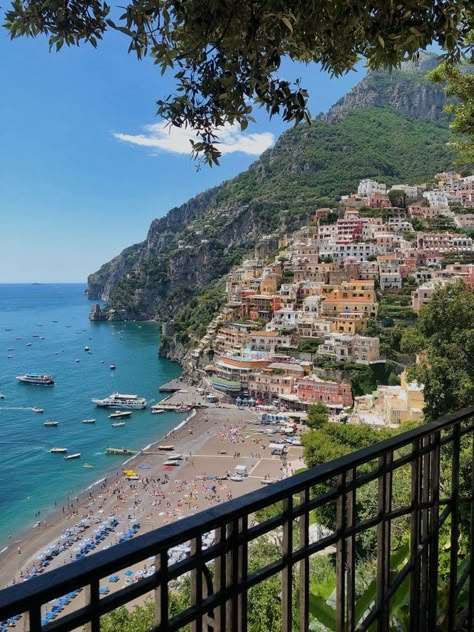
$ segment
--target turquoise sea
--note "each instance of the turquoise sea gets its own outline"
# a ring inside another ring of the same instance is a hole
[[[172,413],[152,415],[149,410],[134,411],[124,427],[112,428],[108,410],[95,407],[90,400],[94,397],[104,397],[115,391],[138,394],[153,403],[165,396],[157,391],[160,385],[180,374],[180,365],[158,358],[159,329],[157,324],[137,322],[92,323],[88,319],[91,303],[83,293],[84,284],[0,285],[0,392],[6,396],[0,402],[0,549],[7,543],[9,536],[35,524],[38,510],[44,516],[47,511],[61,506],[69,495],[75,495],[120,465],[124,457],[106,456],[105,447],[142,448],[179,423],[185,416]],[[55,376],[55,385],[50,387],[21,384],[14,377],[29,372],[43,372]],[[70,453],[80,452],[82,458],[66,462],[61,454],[52,454],[48,451],[54,447],[67,447]],[[58,420],[58,427],[43,427],[44,420]],[[83,418],[96,418],[96,424],[81,424]],[[32,412],[34,406],[45,409],[43,414]],[[109,369],[111,362],[117,366],[115,372]],[[86,463],[93,465],[91,469],[83,468]],[[92,353],[84,352],[87,345]]]

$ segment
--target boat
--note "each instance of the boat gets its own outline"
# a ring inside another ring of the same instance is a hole
[[[174,450],[174,445],[159,445],[158,448],[160,450],[166,451],[170,451]]]
[[[42,408],[38,407],[33,407],[32,410],[33,412],[38,413],[42,413],[45,411]]]
[[[167,459],[169,460],[165,461],[163,465],[166,466],[179,466],[180,464],[179,460]]]
[[[64,460],[70,460],[80,458],[81,454],[80,453],[76,453],[74,454],[68,455],[64,457]]]
[[[111,423],[112,427],[121,427],[126,425],[126,423],[124,422],[114,422],[116,423]]]
[[[108,407],[120,409],[144,409],[147,405],[146,399],[137,395],[114,393],[103,399],[92,399],[93,403],[100,407]]]
[[[50,453],[67,453],[68,451],[68,449],[66,448],[52,448],[51,450],[50,448]]]
[[[151,411],[152,414],[160,414],[166,412],[162,409],[160,409],[152,408]]]
[[[94,419],[84,419],[83,418],[82,423],[87,424],[92,424],[96,422],[96,420]]]
[[[109,418],[112,419],[119,418],[128,417],[132,414],[131,411],[115,411],[109,415]]]
[[[90,347],[89,346],[85,346],[84,351],[88,352],[90,351]]]
[[[85,463],[83,467],[89,469],[95,467],[91,464]]]
[[[59,424],[59,422],[51,420],[48,420],[43,423],[44,426],[49,427],[57,427]]]
[[[5,395],[2,393],[0,393],[0,400],[5,399]]]
[[[110,364],[109,368],[111,369],[109,370],[114,370],[116,369],[116,365],[114,364]]]
[[[234,474],[236,475],[232,475],[228,478],[232,481],[238,482],[242,482],[244,479],[244,477],[238,474]]]
[[[28,373],[23,375],[17,376],[16,379],[22,383],[38,385],[54,385],[54,378],[46,374],[32,373]]]
[[[27,345],[25,346],[29,346],[28,347],[33,345],[31,344],[33,343],[29,342],[25,344]]]

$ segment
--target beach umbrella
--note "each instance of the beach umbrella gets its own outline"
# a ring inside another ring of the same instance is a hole
[[[125,573],[124,572],[125,576],[129,577],[133,575],[133,571],[130,569],[128,569]]]

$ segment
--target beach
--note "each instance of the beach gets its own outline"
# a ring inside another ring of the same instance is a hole
[[[271,453],[267,445],[276,440],[274,436],[262,433],[262,426],[256,424],[256,412],[230,405],[193,409],[187,421],[168,433],[146,449],[147,454],[140,453],[134,456],[110,455],[111,474],[78,496],[69,499],[68,505],[57,509],[55,513],[41,518],[38,525],[18,538],[13,537],[7,550],[0,554],[0,582],[2,587],[23,580],[33,573],[45,572],[74,560],[76,555],[89,554],[159,527],[261,487],[263,479],[273,481],[282,479],[304,465],[302,447],[289,446],[286,459]],[[143,567],[129,570],[133,574],[108,583],[107,592],[121,587],[151,571]],[[225,477],[234,473],[236,466],[245,466],[248,475],[241,480],[218,480],[208,477]],[[164,466],[168,456],[182,454],[179,466]],[[122,470],[134,470],[139,480],[127,480]],[[158,450],[159,443],[174,447],[172,451]],[[42,555],[49,558],[46,567]],[[48,549],[55,552],[54,556],[48,555]]]

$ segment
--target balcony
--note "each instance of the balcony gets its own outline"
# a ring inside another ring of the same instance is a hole
[[[189,625],[192,631],[247,631],[250,591],[275,575],[282,579],[279,600],[281,623],[278,628],[285,632],[310,630],[310,621],[322,610],[334,612],[334,623],[326,627],[341,632],[360,630],[399,631],[474,630],[474,566],[466,551],[474,540],[474,406],[220,505],[55,570],[37,578],[0,591],[0,621],[22,614],[17,630],[69,631],[84,625],[93,632],[101,629],[101,616],[146,594],[153,596],[155,612],[155,630],[177,630]],[[318,564],[318,555],[330,548],[334,555],[336,586],[332,605],[312,597],[310,581],[310,564]],[[108,595],[100,595],[101,580],[154,556],[155,573]],[[360,589],[358,542],[370,532],[374,535],[373,575],[369,580],[374,588],[370,595]],[[84,588],[75,610],[42,625],[43,606],[53,599]],[[190,601],[179,613],[170,613],[170,591],[183,576],[190,578]],[[278,556],[256,569],[250,564],[253,547],[266,538],[278,543]],[[321,509],[334,510],[334,527],[316,539],[310,537],[310,523]],[[360,519],[359,493],[372,482],[376,490],[373,516]],[[402,519],[410,525],[404,552],[394,545],[393,528]],[[409,477],[408,496],[402,504],[394,490],[401,471]],[[170,549],[188,543],[191,554],[177,562],[171,559]],[[274,513],[257,524],[251,519],[256,511],[274,506]],[[393,613],[404,599],[403,626]],[[442,573],[446,583],[437,582]],[[209,531],[216,535],[209,543]]]

